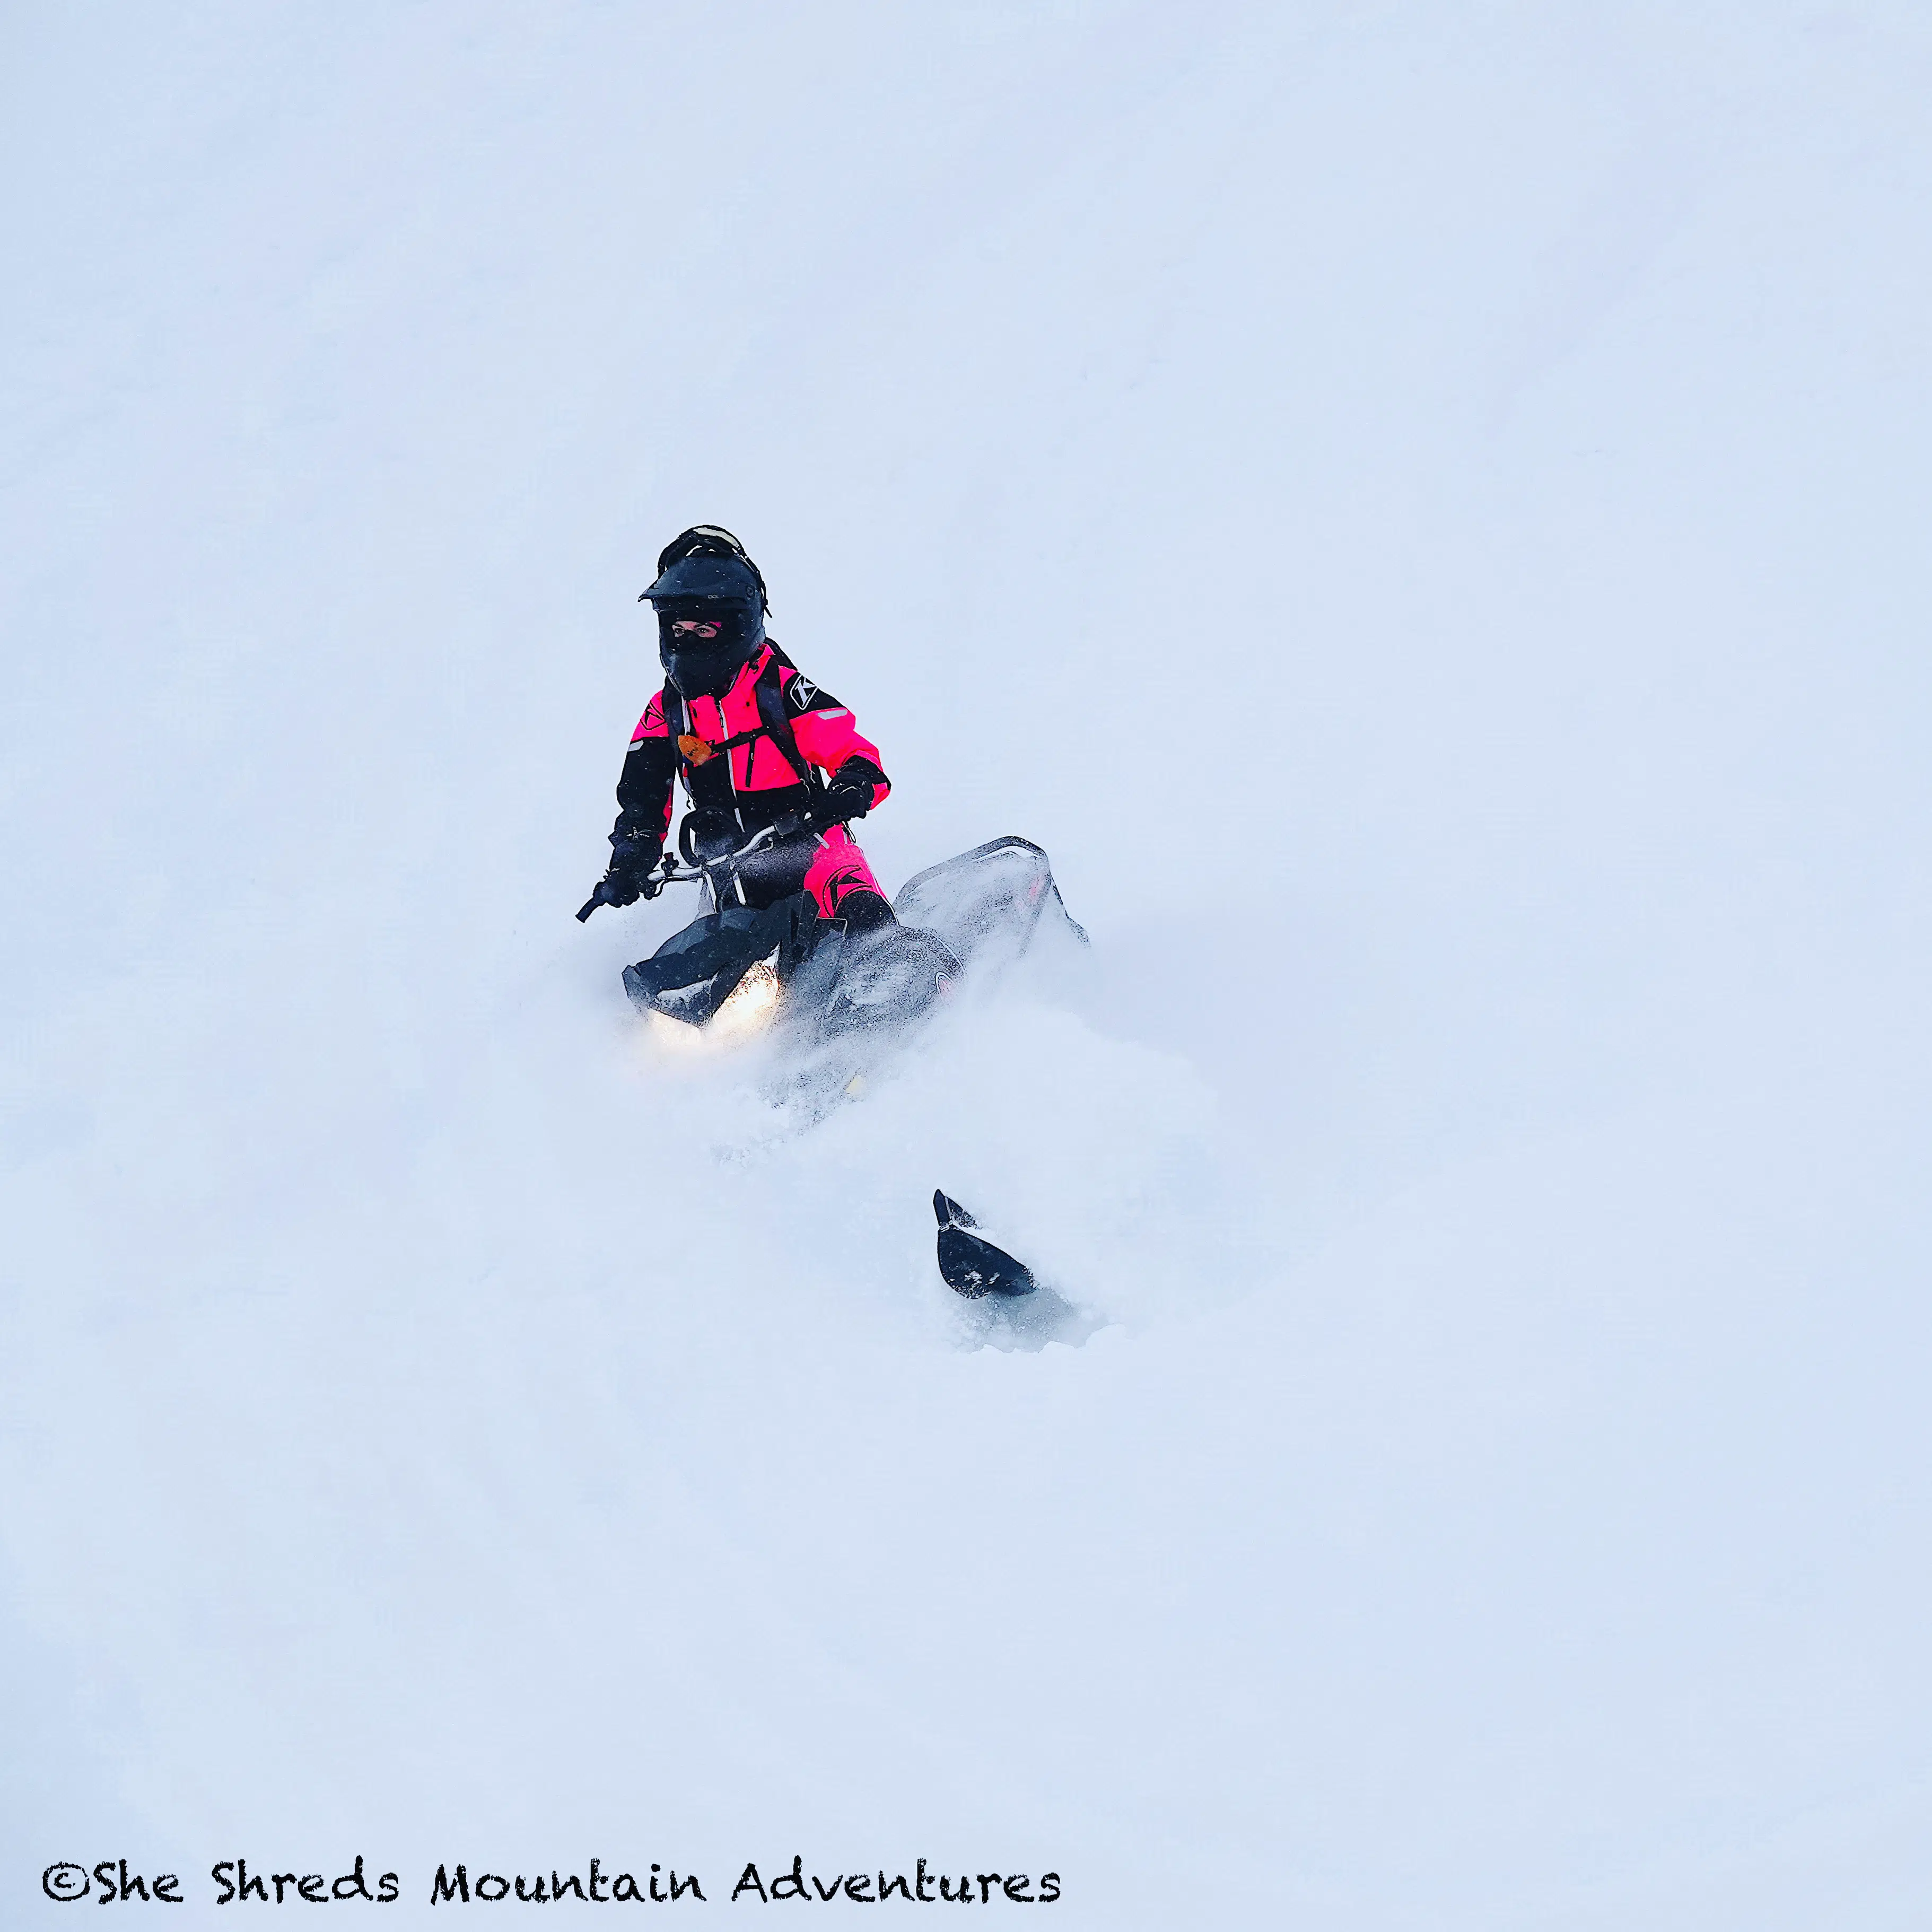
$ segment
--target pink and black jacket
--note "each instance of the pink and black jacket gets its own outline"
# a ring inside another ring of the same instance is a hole
[[[661,846],[671,824],[674,782],[682,778],[701,832],[731,846],[790,815],[802,818],[830,793],[850,802],[850,816],[859,816],[883,802],[891,790],[875,746],[858,733],[850,711],[802,674],[769,638],[737,674],[722,699],[700,695],[686,700],[668,682],[652,700],[635,730],[616,788],[620,811],[612,845]],[[800,845],[788,890],[810,890],[829,917],[846,890],[878,890],[862,854],[842,824],[785,843]]]

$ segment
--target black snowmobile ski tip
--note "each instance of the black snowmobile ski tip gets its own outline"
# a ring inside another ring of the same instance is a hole
[[[947,1286],[966,1298],[979,1299],[991,1294],[1016,1298],[1034,1292],[1038,1285],[1029,1269],[1016,1258],[970,1230],[977,1225],[965,1208],[938,1190],[932,1202],[938,1227],[937,1246],[938,1268]]]
[[[970,1228],[977,1226],[976,1220],[962,1206],[940,1190],[935,1190],[932,1202],[936,1219],[940,1228],[952,1226]]]

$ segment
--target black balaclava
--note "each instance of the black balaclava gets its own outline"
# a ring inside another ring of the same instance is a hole
[[[652,602],[658,619],[661,661],[669,680],[681,695],[722,697],[744,664],[753,658],[764,640],[765,595],[761,576],[729,533],[701,526],[674,540],[660,560],[660,574],[640,598]],[[717,620],[721,628],[716,638],[674,638],[672,627],[677,621],[696,618]]]

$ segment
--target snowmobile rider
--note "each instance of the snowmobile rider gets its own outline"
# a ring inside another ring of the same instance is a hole
[[[810,893],[820,916],[857,931],[891,922],[891,908],[848,825],[884,800],[890,788],[876,747],[857,732],[850,710],[800,673],[764,631],[769,603],[762,576],[736,537],[718,526],[700,525],[680,533],[658,556],[657,578],[640,596],[655,608],[665,683],[650,703],[634,734],[616,790],[620,810],[610,840],[613,856],[592,902],[620,907],[657,896],[664,882],[656,874],[672,815],[674,780],[681,778],[692,807],[680,830],[680,848],[687,861],[715,861],[769,826],[777,834],[736,868],[724,899],[761,910],[801,891]]]

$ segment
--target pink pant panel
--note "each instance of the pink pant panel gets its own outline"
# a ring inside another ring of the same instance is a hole
[[[834,826],[821,836],[820,848],[806,874],[803,889],[812,893],[822,916],[836,917],[838,902],[851,890],[866,890],[884,896],[861,849],[843,824]]]

